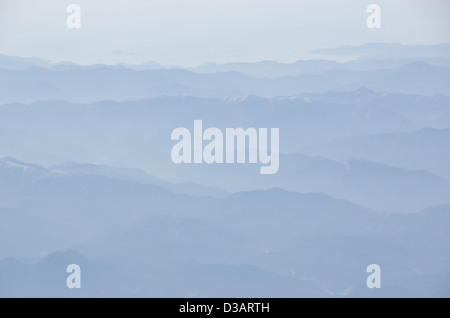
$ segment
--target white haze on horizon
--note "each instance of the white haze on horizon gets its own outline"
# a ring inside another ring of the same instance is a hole
[[[103,63],[107,64],[126,63],[138,64],[149,61],[156,61],[165,65],[193,66],[204,63],[251,62],[270,60],[281,62],[290,62],[300,59],[321,57],[307,53],[312,49],[361,44],[371,42],[383,42],[409,44],[433,44],[450,42],[450,20],[446,19],[450,3],[445,0],[358,1],[346,0],[339,1],[255,0],[189,0],[154,1],[84,0],[43,0],[39,1],[23,0],[1,0],[0,5],[0,53],[24,57],[36,57],[54,61],[69,61],[81,64]],[[382,29],[370,29],[366,28],[367,6],[374,2],[381,6]],[[71,2],[81,6],[81,29],[68,29],[66,25],[66,8]]]

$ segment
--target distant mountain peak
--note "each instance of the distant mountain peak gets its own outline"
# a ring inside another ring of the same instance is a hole
[[[355,91],[354,92],[359,95],[373,94],[377,94],[376,93],[375,91],[368,88],[364,86],[361,87]]]
[[[40,261],[40,264],[61,264],[68,265],[72,263],[78,262],[86,262],[88,259],[82,254],[72,249],[68,249],[70,250],[65,250],[53,252],[49,254]]]
[[[0,166],[7,167],[19,167],[25,169],[23,170],[32,169],[43,171],[48,171],[47,169],[41,166],[35,164],[31,164],[20,161],[12,157],[6,156],[2,157],[0,157]]]
[[[433,67],[429,64],[423,61],[414,61],[407,64],[400,68],[402,69],[418,71],[425,71],[433,69]]]

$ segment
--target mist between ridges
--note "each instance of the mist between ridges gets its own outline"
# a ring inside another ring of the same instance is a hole
[[[220,128],[214,127],[210,127],[204,130],[202,120],[194,120],[193,127],[193,134],[189,128],[181,127],[176,128],[171,132],[171,141],[179,141],[172,147],[171,154],[171,159],[176,164],[200,164],[204,163],[209,164],[220,164],[225,163],[229,164],[240,163],[261,164],[260,170],[260,174],[274,174],[278,172],[279,168],[279,128],[258,128],[250,127],[245,129],[241,127],[233,128],[225,128],[225,134]]]

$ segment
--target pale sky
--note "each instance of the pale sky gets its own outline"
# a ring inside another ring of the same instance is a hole
[[[55,61],[70,61],[82,64],[105,63],[112,64],[121,62],[140,63],[147,61],[156,61],[162,64],[192,66],[208,62],[219,63],[270,60],[286,62],[315,57],[306,52],[312,49],[360,44],[370,42],[396,42],[406,44],[433,44],[450,42],[450,0],[380,0],[376,1],[352,0],[167,0],[0,0],[0,53],[25,57],[37,57]],[[81,6],[81,29],[69,29],[66,25],[66,8],[71,2]],[[366,9],[371,2],[381,6],[381,29],[369,29],[366,25],[367,14]]]

